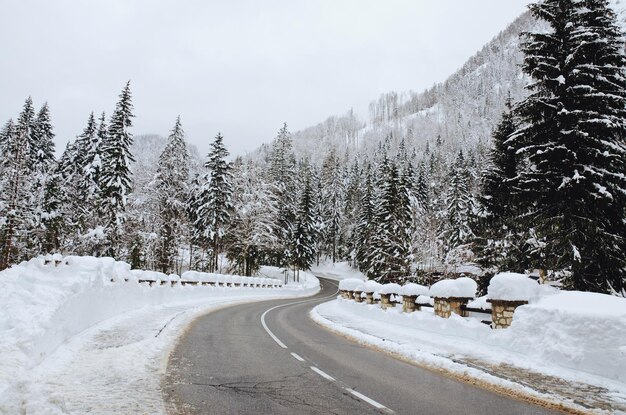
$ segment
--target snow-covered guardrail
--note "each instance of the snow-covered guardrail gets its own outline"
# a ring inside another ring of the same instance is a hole
[[[541,286],[535,281],[522,274],[502,273],[494,277],[490,284],[487,297],[476,298],[477,283],[469,278],[448,279],[437,282],[429,288],[425,286],[413,283],[409,283],[402,286],[395,284],[380,284],[374,281],[363,282],[359,279],[345,279],[340,282],[339,289],[342,298],[362,302],[364,298],[367,304],[379,304],[383,310],[393,307],[397,304],[402,304],[402,310],[406,313],[421,311],[421,307],[433,307],[435,315],[448,319],[454,314],[464,317],[469,317],[473,314],[484,314],[491,315],[491,320],[480,320],[496,329],[507,328],[512,324],[514,313],[519,306],[527,304],[531,298],[538,296]]]
[[[111,278],[111,282],[127,282],[132,281],[141,284],[146,284],[150,286],[161,285],[173,286],[178,285],[232,287],[279,288],[284,285],[282,281],[271,278],[245,277],[243,276],[205,273],[193,271],[187,271],[180,276],[173,274],[169,275],[155,271],[137,270],[131,270],[130,272],[134,279],[126,277],[122,279]]]

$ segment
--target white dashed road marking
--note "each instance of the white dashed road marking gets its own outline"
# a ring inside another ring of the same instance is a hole
[[[385,410],[385,411],[389,413],[393,413],[393,411],[392,411],[383,405],[372,399],[352,389],[348,388],[345,389],[355,396],[362,400],[379,409]]]
[[[315,372],[326,379],[334,382],[335,380],[334,378],[316,367],[312,366],[310,368]]]
[[[291,355],[297,360],[303,362],[306,360],[304,359],[297,354],[292,352]]]
[[[330,296],[320,299],[311,299],[284,304],[273,307],[267,310],[262,314],[261,319],[262,326],[270,336],[281,348],[286,349],[288,348],[268,327],[265,321],[266,314],[275,309],[291,305],[322,300],[336,296],[338,291]],[[374,400],[348,387],[341,386],[346,390],[359,399],[387,413],[393,414],[394,412],[385,406]],[[314,366],[310,366],[311,369],[318,374],[329,381],[336,382],[336,379]],[[291,352],[291,355],[297,360],[301,362],[306,361],[302,357],[295,353]]]

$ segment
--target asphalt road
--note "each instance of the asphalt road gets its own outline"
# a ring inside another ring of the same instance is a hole
[[[170,414],[375,414],[386,413],[409,414],[479,414],[484,415],[551,414],[555,412],[512,399],[421,368],[359,345],[320,327],[309,318],[309,312],[315,305],[328,300],[336,295],[337,283],[320,278],[322,289],[316,296],[300,300],[277,300],[233,306],[210,313],[197,319],[186,332],[171,355],[163,388]]]

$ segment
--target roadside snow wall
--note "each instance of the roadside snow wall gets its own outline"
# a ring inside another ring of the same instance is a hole
[[[314,276],[307,276],[307,285],[291,285],[281,288],[265,288],[163,285],[138,284],[137,279],[149,279],[155,275],[149,271],[130,271],[129,264],[109,258],[77,257],[65,257],[57,267],[53,262],[44,265],[44,258],[38,258],[22,263],[0,273],[0,403],[5,390],[30,369],[38,364],[64,342],[95,324],[124,313],[142,308],[167,304],[192,303],[201,304],[203,299],[214,297],[227,298],[249,293],[269,297],[296,297],[315,293],[320,287]]]

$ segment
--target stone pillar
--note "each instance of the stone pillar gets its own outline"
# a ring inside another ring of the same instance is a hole
[[[507,328],[511,325],[514,313],[517,307],[524,305],[529,303],[526,301],[508,301],[504,300],[488,299],[487,302],[491,303],[492,307],[492,327],[495,329],[500,329]]]
[[[417,295],[410,296],[404,295],[403,298],[403,312],[409,313],[413,312],[417,310],[418,312],[421,308],[421,306],[417,304],[416,303]]]
[[[388,308],[395,307],[395,304],[390,301],[390,296],[393,294],[380,294],[381,298],[381,308],[384,310]]]
[[[363,291],[354,291],[353,298],[354,296],[354,300],[358,303],[361,303],[363,300],[361,296],[362,292]]]
[[[445,318],[449,318],[452,313],[465,317],[469,314],[465,311],[461,310],[461,306],[467,304],[472,298],[466,298],[454,297],[446,298],[436,297],[435,299],[434,308],[435,314],[441,317]]]

